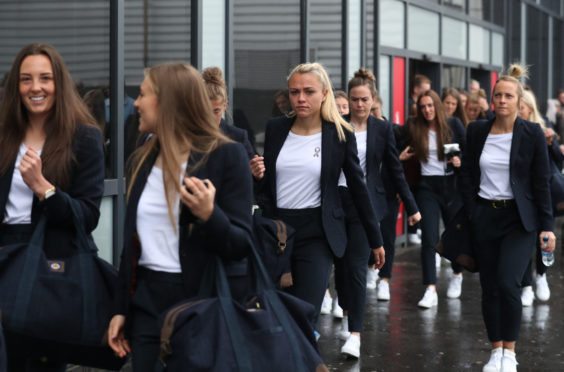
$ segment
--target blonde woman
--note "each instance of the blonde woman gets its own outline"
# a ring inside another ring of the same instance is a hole
[[[197,295],[203,274],[216,255],[227,261],[241,259],[248,254],[248,240],[251,234],[252,187],[247,155],[241,145],[231,141],[221,133],[215,122],[210,102],[200,73],[190,65],[182,63],[168,63],[149,68],[135,104],[140,116],[139,131],[153,133],[151,138],[131,156],[128,180],[128,201],[124,231],[124,245],[121,259],[118,292],[122,295],[116,303],[115,314],[109,325],[109,342],[116,355],[123,357],[132,352],[132,370],[137,371],[153,371],[159,353],[160,335],[157,319],[162,312],[180,300]],[[125,334],[126,314],[128,318],[129,334]]]
[[[521,283],[536,241],[541,243],[544,236],[548,236],[548,243],[541,246],[544,251],[553,251],[555,247],[554,223],[551,206],[549,187],[550,172],[545,137],[539,125],[522,119],[518,115],[519,105],[523,95],[523,88],[519,79],[525,75],[525,69],[519,65],[511,65],[507,74],[500,77],[494,86],[492,102],[496,116],[492,119],[470,123],[467,132],[467,146],[464,152],[459,186],[463,196],[466,213],[470,215],[475,254],[479,263],[480,279],[482,290],[482,312],[492,349],[489,361],[483,368],[483,372],[498,371],[517,371],[515,345],[519,335],[522,311],[520,291]]]
[[[354,134],[350,125],[342,118],[337,109],[330,81],[324,68],[319,63],[306,63],[296,67],[287,78],[292,112],[287,116],[270,119],[266,128],[264,162],[265,170],[263,174],[253,171],[256,179],[261,178],[261,191],[264,215],[269,217],[276,216],[297,230],[291,260],[294,285],[288,289],[290,293],[314,305],[316,312],[314,324],[316,328],[321,305],[328,282],[333,258],[343,256],[347,240],[345,225],[345,216],[339,195],[338,182],[341,169],[344,173],[370,245],[374,251],[378,269],[384,264],[384,254],[377,219],[370,202],[359,161]]]

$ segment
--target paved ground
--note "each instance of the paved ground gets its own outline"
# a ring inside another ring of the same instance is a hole
[[[400,248],[391,285],[391,302],[377,302],[375,290],[368,290],[365,331],[362,337],[361,356],[358,361],[348,360],[340,354],[341,341],[335,336],[340,322],[329,315],[322,315],[320,347],[322,354],[330,370],[348,372],[367,371],[480,371],[489,357],[490,348],[480,310],[480,286],[477,274],[464,273],[463,293],[460,299],[446,299],[446,289],[451,270],[449,266],[443,265],[438,278],[439,303],[437,307],[425,310],[416,306],[424,291],[421,281],[421,271],[419,265],[419,247]],[[520,371],[564,371],[564,257],[557,254],[556,263],[548,272],[548,279],[552,292],[552,298],[546,303],[535,302],[532,307],[524,308],[520,339],[516,348]]]
[[[438,281],[439,303],[437,307],[425,311],[415,306],[423,294],[424,288],[421,283],[421,271],[419,265],[419,247],[412,246],[405,248],[399,248],[393,273],[390,302],[377,302],[375,290],[368,290],[366,321],[366,328],[362,337],[361,356],[360,360],[348,360],[339,353],[343,343],[335,336],[340,322],[327,315],[322,316],[320,328],[320,350],[331,371],[353,372],[394,371],[480,371],[489,357],[490,348],[482,320],[480,305],[480,288],[477,274],[464,273],[462,298],[454,300],[447,299],[445,293],[451,269],[445,265],[440,269]],[[517,359],[519,363],[519,371],[564,371],[564,258],[560,236],[555,265],[547,272],[553,297],[546,303],[535,302],[532,307],[524,308],[520,339],[517,345]],[[77,367],[70,367],[73,372],[93,371]],[[557,232],[560,234],[563,221],[559,221]],[[126,365],[122,372],[131,371]]]

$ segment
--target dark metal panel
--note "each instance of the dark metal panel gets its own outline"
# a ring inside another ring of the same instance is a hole
[[[309,62],[310,58],[309,43],[309,0],[300,0],[300,63]]]
[[[191,64],[199,70],[202,66],[202,23],[203,7],[202,0],[191,0]]]
[[[341,46],[342,50],[341,79],[341,85],[346,92],[347,83],[348,67],[348,37],[349,33],[348,14],[349,13],[348,0],[342,0],[342,20],[341,18],[342,25],[342,31]]]

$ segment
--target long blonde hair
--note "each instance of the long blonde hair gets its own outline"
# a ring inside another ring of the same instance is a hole
[[[177,155],[188,149],[191,156],[195,154],[203,154],[202,159],[189,170],[194,171],[206,161],[209,154],[221,144],[231,141],[221,133],[215,122],[210,101],[200,73],[193,67],[186,63],[177,62],[163,64],[148,68],[145,72],[146,80],[150,88],[157,98],[158,108],[155,132],[151,139],[133,153],[128,166],[128,184],[127,197],[129,198],[133,185],[142,165],[149,155],[157,151],[162,157],[163,180],[165,187],[165,195],[171,220],[175,226],[172,208],[173,203],[180,191],[179,175],[183,173],[182,164]]]
[[[544,120],[540,114],[536,103],[536,99],[534,95],[531,91],[524,90],[521,98],[526,105],[531,109],[531,113],[529,118],[523,118],[526,120],[536,123],[540,125],[542,129],[546,129],[546,124]]]
[[[289,81],[295,73],[302,74],[311,73],[317,76],[322,84],[323,90],[328,92],[325,98],[321,105],[321,118],[326,121],[334,123],[337,130],[339,140],[342,142],[346,141],[344,130],[351,132],[353,131],[351,125],[342,118],[338,111],[331,83],[327,73],[323,66],[318,63],[305,63],[297,66],[292,70],[287,79]],[[292,110],[288,115],[288,117],[293,117],[297,114]]]

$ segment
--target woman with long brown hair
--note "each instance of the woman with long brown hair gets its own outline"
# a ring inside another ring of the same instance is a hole
[[[458,90],[454,88],[447,88],[442,92],[441,100],[444,106],[446,113],[448,117],[455,117],[459,119],[466,129],[468,123],[468,119]]]
[[[47,257],[66,257],[74,251],[75,228],[70,203],[77,203],[82,211],[85,231],[90,234],[97,225],[100,214],[99,208],[104,188],[104,158],[101,133],[75,89],[75,85],[61,56],[51,45],[36,43],[25,46],[16,57],[5,83],[5,95],[0,105],[0,214],[2,218],[0,229],[0,246],[28,241],[34,226],[42,215],[47,216],[44,250]],[[39,359],[30,359],[21,355],[41,355],[41,350],[30,350],[32,344],[40,347],[40,343],[20,343],[20,338],[6,329],[8,356],[8,371],[38,370],[63,371],[66,365],[55,356]],[[90,236],[91,249],[96,249]]]
[[[214,118],[211,105],[200,73],[190,65],[182,63],[168,63],[149,68],[135,104],[140,116],[139,131],[153,133],[151,138],[132,155],[129,166],[127,195],[128,201],[118,290],[120,295],[109,328],[110,345],[117,355],[123,357],[132,351],[133,371],[152,371],[159,353],[160,333],[156,320],[164,310],[180,300],[197,295],[204,272],[217,255],[227,261],[242,259],[248,254],[248,243],[251,233],[252,186],[248,158],[242,146],[230,140],[222,134]],[[131,333],[124,334],[127,315]]]
[[[454,211],[455,203],[460,200],[456,188],[455,169],[459,168],[461,164],[459,155],[449,155],[445,149],[446,144],[457,143],[460,151],[464,151],[465,141],[465,129],[458,119],[448,118],[440,99],[436,92],[430,90],[421,94],[417,102],[417,115],[408,124],[408,131],[407,146],[400,156],[400,160],[404,161],[414,158],[413,165],[419,169],[416,173],[421,176],[417,185],[416,200],[421,212],[422,243],[421,250],[421,261],[423,277],[423,283],[426,287],[425,293],[418,306],[424,308],[429,308],[438,304],[436,286],[435,248],[439,241],[439,220],[441,216],[446,225]],[[454,273],[446,295],[450,298],[457,298],[461,295],[462,268],[453,262],[452,266]]]

